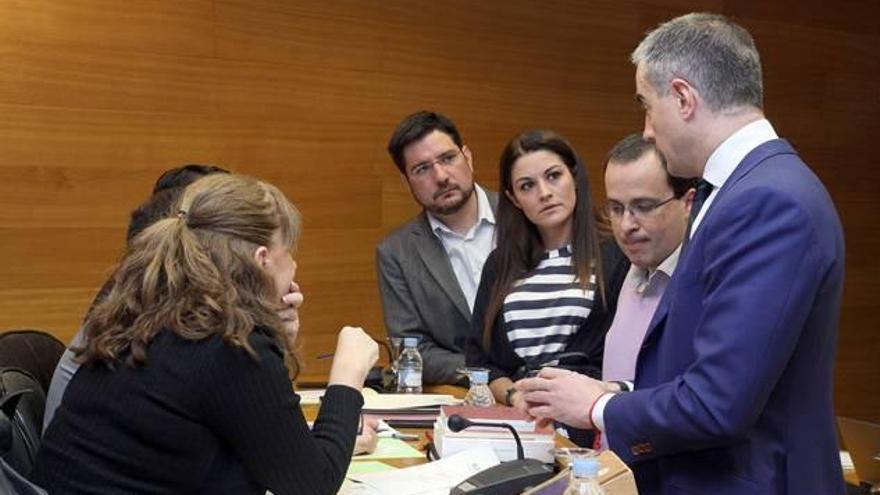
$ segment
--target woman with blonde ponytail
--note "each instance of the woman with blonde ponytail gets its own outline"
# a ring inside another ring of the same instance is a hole
[[[290,253],[299,235],[299,213],[276,187],[250,177],[221,173],[200,179],[185,189],[175,213],[153,224],[132,240],[113,276],[112,290],[90,311],[84,326],[85,342],[77,353],[82,366],[72,380],[41,445],[32,478],[52,493],[231,493],[318,494],[337,492],[353,449],[362,402],[359,391],[379,352],[375,343],[361,328],[345,327],[340,333],[327,391],[315,426],[310,432],[288,378],[299,369],[290,336],[284,330],[282,297],[290,291],[296,267]]]

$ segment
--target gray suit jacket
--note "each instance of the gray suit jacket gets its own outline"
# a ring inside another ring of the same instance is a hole
[[[386,329],[389,337],[415,336],[420,339],[419,350],[423,359],[423,381],[427,384],[449,384],[464,383],[455,370],[465,366],[464,356],[455,339],[469,331],[471,315],[466,299],[459,285],[442,243],[432,231],[425,211],[391,233],[381,242],[376,251],[376,264]],[[486,191],[492,209],[497,209],[497,193]]]

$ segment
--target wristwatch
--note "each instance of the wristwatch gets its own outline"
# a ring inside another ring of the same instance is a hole
[[[507,406],[513,406],[512,401],[512,397],[515,392],[516,392],[516,388],[515,387],[511,387],[507,389],[505,396],[505,402]]]
[[[618,385],[620,389],[620,392],[628,392],[632,391],[631,387],[630,386],[627,382],[623,381],[610,381],[610,383],[613,383]]]

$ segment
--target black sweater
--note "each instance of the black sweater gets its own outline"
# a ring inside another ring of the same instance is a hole
[[[136,369],[119,364],[113,371],[103,366],[81,368],[70,383],[57,414],[43,438],[31,478],[54,495],[72,493],[118,494],[145,493],[167,494],[188,493],[235,494],[261,494],[270,489],[275,494],[335,494],[349,465],[363,399],[355,389],[332,385],[324,396],[319,416],[310,432],[291,386],[280,348],[269,332],[256,328],[248,340],[256,353],[256,359],[242,348],[225,343],[217,336],[200,341],[187,341],[168,331],[162,331],[148,347],[148,365]]]

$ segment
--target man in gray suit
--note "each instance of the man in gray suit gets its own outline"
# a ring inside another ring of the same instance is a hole
[[[450,384],[463,383],[456,370],[465,366],[464,355],[456,343],[457,337],[469,331],[474,299],[485,259],[494,246],[496,194],[484,191],[473,181],[473,157],[470,149],[464,144],[456,127],[450,119],[438,113],[423,111],[407,116],[396,128],[388,144],[388,150],[415,200],[424,208],[420,214],[387,236],[377,248],[376,261],[386,329],[390,337],[419,337],[419,349],[424,361],[423,378],[424,384]]]

